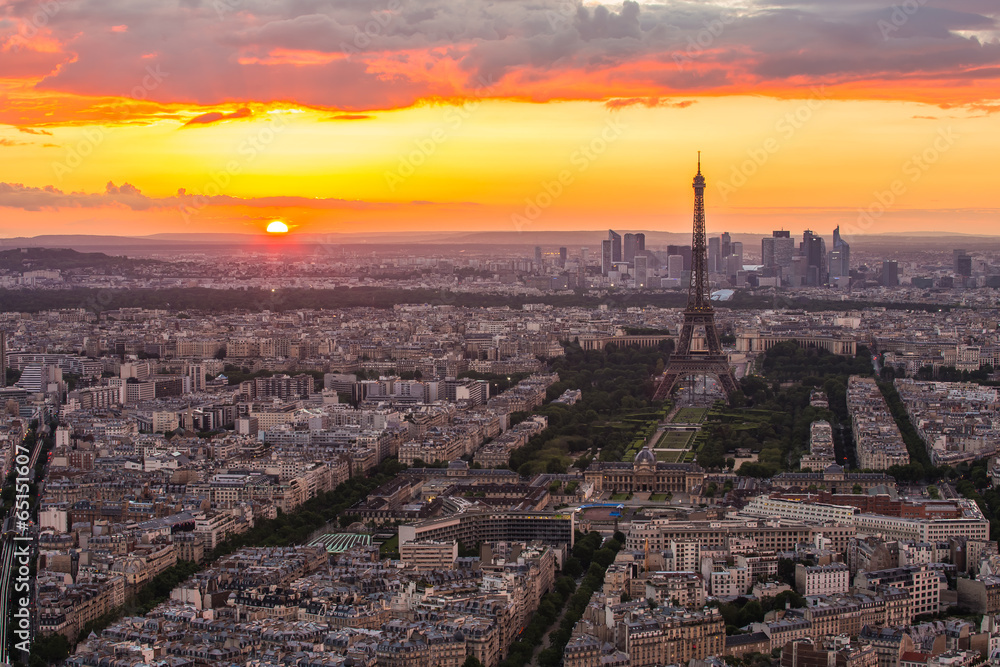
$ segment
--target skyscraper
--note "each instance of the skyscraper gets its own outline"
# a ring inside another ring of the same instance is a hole
[[[536,246],[534,249],[534,256],[536,265],[542,265],[542,250],[540,246]]]
[[[682,257],[684,261],[683,270],[691,270],[691,266],[692,250],[690,245],[679,246],[677,245],[667,245],[667,253],[668,257],[671,255],[678,255]]]
[[[713,237],[708,240],[707,269],[709,273],[718,273],[720,270],[721,259],[720,248],[720,237]]]
[[[7,346],[6,331],[0,330],[0,387],[6,387],[7,352],[6,348]]]
[[[728,232],[724,232],[720,238],[720,259],[723,263],[731,254],[731,237]]]
[[[567,260],[567,247],[559,247],[559,268],[565,268]]]
[[[627,233],[624,235],[623,254],[623,261],[632,263],[636,255],[643,253],[645,250],[645,237],[644,233]]]
[[[601,266],[602,274],[606,276],[613,268],[614,261],[613,256],[613,242],[610,240],[603,240],[601,247]]]
[[[825,249],[825,242],[822,237],[816,235],[810,230],[805,230],[803,234],[803,240],[800,246],[800,255],[805,258],[805,285],[812,286],[822,285],[828,283],[827,257]]]
[[[644,288],[648,286],[648,257],[644,254],[639,254],[634,256],[634,276],[636,288]]]
[[[622,261],[629,263],[632,263],[636,253],[636,235],[631,233],[625,233],[623,240],[623,254]]]
[[[724,259],[724,268],[723,272],[729,279],[737,276],[742,269],[742,267],[737,256],[731,254],[731,255]]]
[[[684,257],[680,255],[668,255],[667,265],[668,273],[668,278],[680,280],[683,276],[684,266]]]
[[[794,239],[791,238],[789,231],[783,230],[779,230],[772,233],[774,253],[773,261],[773,265],[780,267],[783,275],[790,274],[792,266],[794,254]]]
[[[775,258],[775,237],[763,237],[761,241],[761,264],[766,268],[768,268],[776,265]]]
[[[954,271],[957,276],[966,277],[971,277],[972,273],[972,257],[967,254],[966,250],[962,249],[957,249],[953,251],[954,261]]]
[[[894,287],[899,285],[898,264],[896,261],[883,261],[882,264],[881,285],[885,287]]]
[[[850,245],[840,237],[839,225],[833,230],[833,246],[830,253],[829,270],[831,280],[835,278],[842,278],[850,276]]]
[[[608,240],[611,244],[611,262],[622,262],[622,237],[612,230],[608,230]]]

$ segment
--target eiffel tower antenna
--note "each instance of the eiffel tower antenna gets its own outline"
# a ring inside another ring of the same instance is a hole
[[[723,351],[714,319],[714,312],[709,291],[704,196],[706,181],[701,172],[701,155],[699,150],[698,157],[698,171],[693,181],[695,196],[692,247],[692,268],[689,286],[688,304],[684,312],[684,321],[674,352],[669,358],[666,371],[654,394],[654,400],[663,400],[671,394],[678,381],[691,376],[710,375],[717,378],[728,398],[737,391],[737,385],[726,355]],[[691,350],[694,332],[697,327],[703,327],[707,350],[704,352]]]

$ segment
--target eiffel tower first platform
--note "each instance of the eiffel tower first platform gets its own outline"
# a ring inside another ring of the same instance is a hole
[[[692,265],[687,306],[684,311],[684,320],[676,348],[669,358],[665,373],[654,394],[654,400],[663,400],[669,396],[679,381],[691,376],[711,376],[717,379],[728,398],[738,391],[736,382],[726,355],[722,349],[711,303],[708,284],[704,197],[705,179],[701,173],[699,152],[698,171],[693,181],[695,196],[692,248]],[[697,327],[703,327],[707,351],[692,351],[692,338]]]

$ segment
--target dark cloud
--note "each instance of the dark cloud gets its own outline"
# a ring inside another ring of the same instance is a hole
[[[929,0],[908,12],[882,0],[761,0],[739,8],[714,2],[667,0],[659,4],[584,5],[577,0],[350,0],[330,4],[324,0],[184,0],[178,4],[115,0],[76,0],[49,17],[45,30],[65,46],[62,53],[36,50],[16,30],[0,24],[0,45],[20,40],[17,51],[1,46],[0,76],[46,76],[37,86],[44,90],[214,106],[243,101],[284,102],[351,111],[393,108],[425,100],[475,95],[484,81],[496,82],[491,95],[537,99],[667,98],[677,94],[731,92],[786,93],[821,83],[833,86],[863,83],[853,88],[889,95],[904,84],[915,90],[925,81],[938,85],[943,102],[989,102],[996,94],[978,81],[992,82],[1000,65],[996,0]],[[34,3],[8,4],[7,19],[29,21]],[[202,125],[236,118],[220,112],[193,119],[189,124]],[[128,31],[112,32],[117,25],[128,25]],[[165,74],[151,78],[150,66]]]
[[[619,109],[634,106],[640,106],[648,108],[655,108],[659,107],[670,108],[686,108],[696,103],[696,100],[685,100],[677,102],[668,99],[664,99],[656,97],[648,97],[644,98],[617,98],[606,101],[604,106],[610,109]]]
[[[212,112],[203,114],[195,117],[186,122],[184,126],[207,125],[229,120],[243,119],[252,117],[252,111],[248,108],[243,107],[231,113]]]

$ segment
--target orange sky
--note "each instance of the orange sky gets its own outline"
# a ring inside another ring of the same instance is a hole
[[[0,3],[0,235],[258,231],[277,217],[306,232],[414,230],[689,229],[695,153],[703,150],[710,230],[756,231],[842,228],[849,234],[929,230],[995,233],[998,207],[992,164],[1000,147],[998,7],[993,0],[927,0],[904,10],[869,0],[801,0],[583,4],[562,0],[490,2],[486,0],[381,0],[353,5],[232,0],[152,4],[135,0],[43,0]]]

